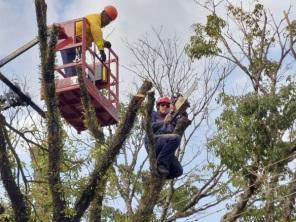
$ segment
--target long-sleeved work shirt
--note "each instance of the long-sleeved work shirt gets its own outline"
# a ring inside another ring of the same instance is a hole
[[[153,111],[152,114],[151,119],[151,123],[152,129],[154,136],[154,138],[158,138],[161,134],[169,134],[173,133],[174,130],[176,125],[176,120],[173,121],[169,123],[165,123],[164,121],[165,115],[161,115],[161,113],[159,112]],[[148,139],[146,135],[144,141],[144,143],[147,150],[148,148]]]
[[[96,13],[88,15],[85,17],[87,21],[86,38],[87,47],[90,47],[93,41],[97,46],[100,51],[101,50],[104,48],[104,44],[103,35],[101,28],[101,14],[99,13]],[[76,36],[82,38],[82,30],[83,22],[81,21],[76,23]]]
[[[164,123],[164,120],[165,116],[163,116],[158,112],[153,111],[152,114],[152,119],[151,117],[152,122],[152,126],[153,132],[155,135],[160,134],[164,134],[171,133],[173,132],[176,125],[176,121],[172,121],[171,123]]]

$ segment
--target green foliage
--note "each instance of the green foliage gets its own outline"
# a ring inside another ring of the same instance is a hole
[[[292,128],[296,118],[296,87],[295,83],[291,82],[287,85],[281,87],[275,94],[272,90],[268,95],[259,95],[255,93],[251,93],[241,96],[232,96],[222,95],[222,102],[224,106],[224,110],[220,117],[216,120],[218,131],[217,135],[211,140],[210,145],[221,158],[222,162],[228,166],[232,171],[243,172],[251,170],[252,166],[261,164],[266,165],[272,162],[275,162],[285,157],[293,145],[290,141],[284,138],[285,133]]]
[[[251,209],[246,212],[247,213],[242,214],[242,217],[238,220],[241,222],[263,222],[267,221],[265,219],[265,213],[264,209],[260,208],[251,208]]]
[[[242,222],[265,222],[266,220],[266,213],[265,206],[258,203],[256,207],[250,207],[247,211],[242,214],[240,219],[237,221]],[[281,206],[277,203],[275,203],[275,206],[273,214],[273,221],[282,221],[281,219],[282,215],[282,211]],[[292,217],[290,221],[294,221],[295,218]]]
[[[198,188],[190,183],[186,183],[182,186],[175,190],[171,203],[172,201],[172,208],[175,210],[182,210],[186,204],[190,201],[192,197],[198,193]]]
[[[191,59],[199,59],[203,56],[209,57],[207,56],[210,56],[215,55],[221,52],[221,51],[218,46],[218,41],[220,37],[221,33],[221,31],[225,26],[226,24],[224,20],[213,14],[214,15],[211,15],[207,16],[207,22],[205,26],[204,26],[200,24],[196,24],[194,25],[194,29],[195,35],[191,37],[190,42],[186,47],[186,51],[188,55],[189,55]]]
[[[12,210],[12,206],[9,205],[1,202],[1,209],[0,218],[0,222],[12,222],[16,221],[14,219],[14,215]]]
[[[226,24],[224,20],[218,17],[218,16],[214,14],[212,15],[208,15],[207,18],[207,23],[205,27],[205,31],[208,36],[214,39],[219,39],[219,36],[220,38],[222,28],[224,28]]]
[[[279,67],[279,66],[278,62],[260,58],[259,59],[254,56],[251,60],[250,63],[249,67],[249,71],[254,74],[257,75],[263,72],[263,74],[264,74],[269,77],[273,77],[274,73],[275,75],[277,71]]]
[[[51,194],[48,183],[47,179],[48,167],[48,154],[46,150],[42,150],[38,147],[33,146],[31,149],[31,159],[32,157],[31,166],[34,171],[34,180],[37,182],[33,182],[31,186],[31,191],[29,197],[31,202],[34,202],[35,211],[33,211],[36,220],[44,222],[51,221],[52,213],[52,201]],[[73,203],[72,201],[80,194],[80,188],[84,186],[87,182],[87,178],[81,173],[82,166],[91,164],[91,162],[86,161],[82,161],[78,151],[81,146],[79,142],[72,140],[64,131],[62,140],[67,141],[64,145],[64,148],[61,153],[61,173],[63,178],[64,194],[63,194],[69,202],[70,207]],[[40,142],[42,147],[47,148],[47,144],[45,140]],[[65,214],[70,215],[74,212],[67,208]]]
[[[253,37],[261,37],[265,35],[265,32],[263,31],[263,27],[261,27],[262,22],[264,19],[265,10],[263,5],[259,3],[256,3],[252,12],[245,12],[242,8],[238,7],[234,7],[233,5],[229,5],[228,8],[228,13],[232,15],[236,20],[242,22]]]
[[[104,206],[102,212],[102,217],[101,221],[104,222],[128,222],[130,221],[128,217],[123,213],[119,210],[113,207],[108,206]]]
[[[296,20],[294,20],[293,22],[292,20],[290,27],[289,26],[290,30],[290,34],[294,37],[296,37]]]
[[[264,51],[275,42],[272,32],[268,30],[264,21],[266,15],[265,10],[262,4],[256,3],[252,11],[246,12],[240,7],[236,7],[230,3],[227,8],[229,19],[234,20],[239,29],[243,31],[238,34],[243,34],[242,38],[243,40],[241,44],[242,49],[245,48],[245,51],[250,51],[250,60],[249,69],[251,73],[257,74],[261,72],[265,69],[268,76],[272,74],[277,66],[278,65],[264,57]],[[220,43],[228,48],[231,46],[226,40],[230,38],[237,39],[237,34],[230,37],[229,36],[230,31],[221,32],[226,26],[230,27],[230,25],[224,20],[214,13],[207,16],[207,21],[205,25],[198,23],[194,25],[194,35],[190,37],[190,42],[186,47],[186,51],[191,59],[199,59],[204,56],[206,57],[211,56],[219,55],[223,53],[221,46],[219,47]]]

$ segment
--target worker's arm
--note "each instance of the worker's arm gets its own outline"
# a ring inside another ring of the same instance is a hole
[[[87,21],[88,19],[90,29],[93,39],[94,42],[97,46],[99,50],[103,50],[104,49],[104,45],[103,34],[101,28],[101,16],[98,14],[92,14],[88,16],[87,17]]]
[[[155,112],[153,112],[152,115],[152,125],[153,133],[156,134],[172,133],[174,129],[174,125],[171,124],[172,117],[171,114],[167,114],[167,115],[164,119],[160,118],[159,114]]]
[[[152,122],[151,126],[152,126],[153,133],[157,134],[157,131],[159,131],[160,127],[161,129],[164,124],[164,121],[159,119],[158,116],[158,114],[157,113],[153,111],[152,114],[151,120]]]
[[[163,121],[160,121],[152,123],[152,125],[153,133],[158,134],[158,131],[164,126],[164,122]]]

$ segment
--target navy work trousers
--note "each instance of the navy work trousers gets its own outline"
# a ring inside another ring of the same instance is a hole
[[[76,56],[76,48],[67,48],[69,49],[61,50],[61,54],[62,60],[64,65],[71,63],[73,63],[74,60]],[[74,66],[70,67],[65,68],[65,77],[75,76],[76,74],[76,67]]]
[[[158,164],[163,165],[168,169],[170,173],[167,177],[167,179],[171,179],[176,178],[182,175],[183,173],[183,169],[180,163],[175,155],[175,152],[178,147],[179,146],[181,141],[181,137],[179,135],[175,134],[163,134],[155,136],[156,142],[156,153]]]

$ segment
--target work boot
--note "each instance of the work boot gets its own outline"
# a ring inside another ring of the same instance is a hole
[[[163,165],[158,165],[157,168],[157,170],[160,175],[165,177],[169,175],[169,170]]]

